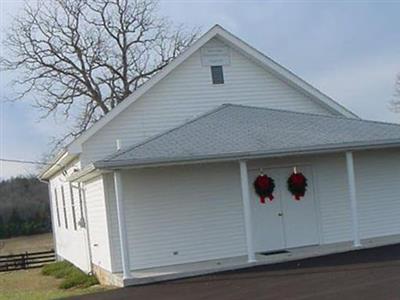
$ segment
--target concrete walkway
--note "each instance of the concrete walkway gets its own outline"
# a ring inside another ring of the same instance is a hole
[[[344,299],[400,299],[400,244],[393,245],[355,251],[270,265],[260,266],[193,278],[148,285],[125,288],[99,294],[83,296],[75,299],[96,299],[100,300],[123,299],[165,299],[170,300],[230,299],[234,300],[249,299]]]

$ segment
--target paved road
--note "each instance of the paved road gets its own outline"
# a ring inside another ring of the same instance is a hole
[[[251,300],[284,299],[363,299],[400,299],[400,244],[392,246],[388,246],[298,261],[267,266],[256,267],[238,271],[233,271],[193,278],[143,286],[131,287],[80,297],[74,299],[119,300],[127,299],[150,300],[191,300],[210,299]]]

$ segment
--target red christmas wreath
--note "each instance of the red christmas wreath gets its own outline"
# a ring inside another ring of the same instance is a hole
[[[270,201],[274,200],[273,193],[275,186],[274,180],[266,175],[262,174],[255,179],[255,180],[253,184],[255,189],[256,194],[259,196],[260,200],[261,203],[265,203],[265,198],[267,198],[268,197]]]
[[[300,200],[301,197],[304,197],[306,191],[307,183],[307,179],[302,173],[298,172],[290,174],[292,175],[288,178],[287,185],[288,185],[288,189],[292,194],[294,196],[295,200]]]

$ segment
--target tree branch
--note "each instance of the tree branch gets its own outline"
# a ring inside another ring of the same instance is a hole
[[[61,111],[64,117],[73,121],[74,125],[59,142],[63,142],[80,134],[134,92],[140,85],[162,69],[172,60],[194,42],[198,35],[198,29],[186,32],[182,26],[175,27],[166,19],[157,15],[157,2],[152,0],[56,0],[52,1],[38,0],[35,5],[26,4],[21,15],[14,20],[3,43],[8,50],[7,54],[0,58],[1,70],[16,71],[23,75],[13,81],[18,90],[15,100],[33,98],[35,106],[43,112],[43,118]]]

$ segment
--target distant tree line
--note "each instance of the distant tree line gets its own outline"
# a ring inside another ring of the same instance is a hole
[[[28,235],[51,232],[51,221],[47,185],[34,177],[18,177],[0,181],[0,239],[24,235]]]

